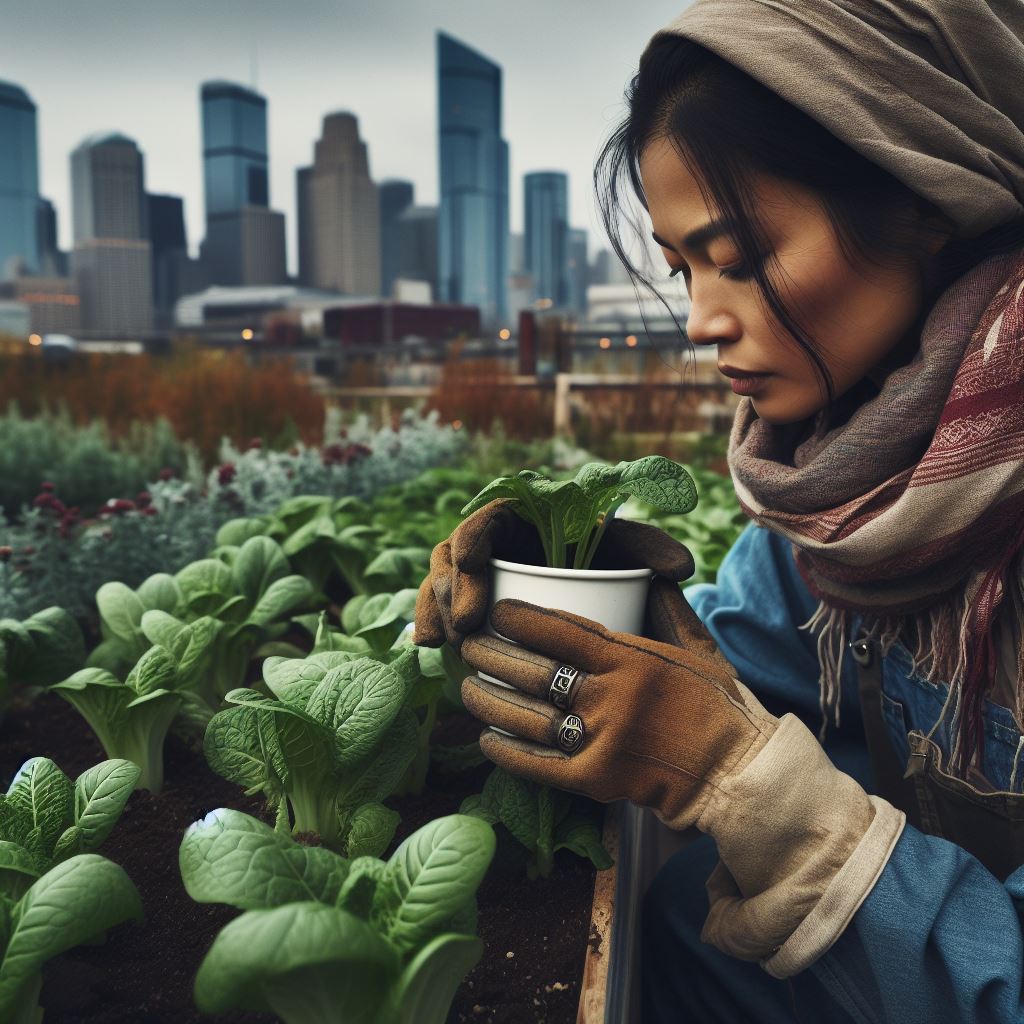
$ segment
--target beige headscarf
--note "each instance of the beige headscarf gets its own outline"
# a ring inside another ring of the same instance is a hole
[[[716,53],[819,122],[833,134],[948,214],[968,239],[1024,213],[1024,2],[1020,0],[697,0],[661,32],[686,37]]]

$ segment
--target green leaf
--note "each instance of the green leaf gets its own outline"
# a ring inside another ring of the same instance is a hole
[[[589,817],[582,814],[572,814],[561,822],[555,832],[555,850],[565,848],[591,861],[598,870],[610,869],[614,862],[609,853],[602,843],[600,832],[595,822]]]
[[[139,635],[141,619],[147,609],[137,594],[121,582],[113,581],[104,584],[97,590],[96,601],[99,613],[106,627],[112,634],[128,644],[135,644]]]
[[[267,536],[255,536],[250,538],[242,545],[231,571],[235,590],[245,597],[250,606],[255,605],[274,583],[288,575],[289,569],[287,560],[279,545]]]
[[[7,666],[8,674],[19,682],[36,686],[47,686],[62,679],[85,663],[86,657],[84,638],[76,620],[63,608],[53,606],[36,613],[19,625],[29,644],[24,648],[15,647]]]
[[[122,759],[111,759],[99,763],[81,774],[75,782],[74,809],[74,821],[81,834],[81,852],[92,852],[107,838],[120,816],[127,801],[139,781],[140,769],[136,764]]]
[[[179,634],[186,628],[186,623],[165,611],[157,609],[145,611],[140,624],[142,632],[150,643],[162,646],[171,651],[174,651],[174,643]]]
[[[129,674],[125,685],[139,695],[146,695],[157,691],[174,689],[177,675],[177,666],[169,651],[161,646],[153,646],[142,656]]]
[[[242,546],[249,538],[267,534],[270,526],[270,518],[260,518],[238,518],[230,520],[222,525],[217,532],[215,542],[217,546]]]
[[[417,592],[416,588],[407,588],[399,591],[392,595],[374,595],[374,597],[386,597],[390,598],[378,607],[372,597],[362,608],[359,627],[354,634],[365,639],[377,650],[388,649],[405,626],[414,620]],[[371,611],[375,617],[370,618]]]
[[[418,720],[416,714],[408,707],[402,707],[380,741],[377,751],[369,762],[360,770],[357,778],[344,794],[344,803],[350,807],[369,802],[378,802],[393,794],[416,755],[418,731]]]
[[[479,960],[483,951],[483,942],[478,938],[466,935],[445,934],[435,938],[416,954],[403,971],[399,981],[390,994],[391,1018],[398,1024],[446,1024],[452,1002],[462,981]]]
[[[266,910],[248,911],[221,930],[200,967],[195,984],[196,1003],[204,1013],[221,1013],[234,1008],[276,1012],[289,1024],[310,1021],[335,1021],[343,1006],[346,1024],[372,1024],[399,970],[394,950],[370,925],[343,910],[313,902],[301,902]]]
[[[378,803],[368,803],[358,807],[350,819],[346,841],[346,848],[349,858],[364,856],[379,857],[390,843],[401,818],[397,812]]]
[[[249,621],[260,626],[266,626],[270,623],[285,616],[309,601],[313,595],[313,587],[303,576],[291,575],[277,580],[270,584],[258,601],[249,616]]]
[[[30,851],[18,843],[6,840],[0,840],[0,898],[4,895],[17,899],[26,890],[33,880],[41,876],[50,865],[46,858]]]
[[[165,573],[157,573],[147,578],[139,587],[136,593],[145,609],[150,610],[158,610],[175,615],[184,600],[180,587],[174,577]]]
[[[175,578],[190,607],[194,607],[198,603],[209,603],[211,595],[218,595],[223,599],[234,595],[232,570],[219,559],[202,559],[191,563],[179,571]]]
[[[388,861],[389,879],[399,899],[387,932],[388,939],[404,954],[418,949],[446,927],[451,917],[473,898],[494,854],[495,839],[492,827],[478,818],[462,815],[450,815],[430,822],[404,841]]]
[[[204,751],[209,767],[219,775],[250,790],[263,788],[268,780],[268,754],[264,749],[258,712],[246,707],[235,707],[216,713],[210,721],[205,734]],[[268,713],[267,723],[272,722]]]
[[[25,762],[15,776],[8,790],[5,800],[23,820],[30,821],[32,830],[37,830],[39,846],[46,855],[50,856],[59,837],[72,819],[73,788],[69,779],[51,759],[43,757],[34,757]]]
[[[191,899],[204,903],[226,903],[244,910],[269,908],[293,902],[312,900],[333,905],[348,874],[349,865],[344,858],[323,847],[306,847],[275,831],[272,827],[239,811],[222,808],[211,812],[188,828],[180,848],[179,861],[182,878]]]
[[[142,920],[142,907],[137,891],[121,867],[95,854],[80,854],[56,866],[36,881],[19,901],[0,968],[0,1020],[15,1020],[24,993],[32,991],[44,962],[128,919]]]

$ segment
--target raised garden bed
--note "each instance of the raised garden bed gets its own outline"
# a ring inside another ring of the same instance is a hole
[[[178,849],[185,827],[217,807],[233,807],[270,821],[260,798],[246,798],[239,788],[209,770],[201,750],[172,735],[165,746],[165,787],[157,797],[142,790],[131,795],[121,819],[99,852],[124,867],[141,894],[147,920],[142,925],[124,924],[111,931],[105,944],[75,948],[46,965],[41,1000],[47,1024],[190,1024],[215,1020],[233,1024],[259,1024],[276,1018],[251,1012],[203,1016],[193,1004],[192,989],[195,974],[216,933],[238,913],[232,907],[194,903],[184,891],[178,868]],[[484,943],[484,956],[461,986],[452,1007],[449,1024],[526,1024],[572,1024],[577,1020],[585,955],[601,942],[590,933],[595,874],[592,864],[562,850],[556,856],[556,867],[548,879],[527,880],[524,864],[525,852],[499,827],[497,854],[478,892],[479,934]],[[0,727],[0,784],[5,789],[22,762],[33,756],[49,756],[72,778],[106,756],[82,718],[57,695],[43,693],[31,702],[16,695]],[[457,811],[462,798],[480,789],[490,764],[452,775],[431,770],[424,794],[388,801],[403,817],[391,848],[427,821]],[[438,723],[436,742],[454,744],[474,739],[481,726],[468,716],[453,716]]]

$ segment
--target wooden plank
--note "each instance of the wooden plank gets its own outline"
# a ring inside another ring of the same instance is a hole
[[[608,971],[610,961],[616,885],[619,866],[620,804],[613,804],[608,807],[603,834],[603,842],[615,862],[612,868],[596,873],[591,917],[576,1024],[605,1024],[605,1007]]]

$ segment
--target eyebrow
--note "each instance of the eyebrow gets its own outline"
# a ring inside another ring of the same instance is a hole
[[[734,222],[727,218],[718,218],[689,233],[682,239],[683,248],[698,249],[715,238],[733,232]],[[676,251],[674,247],[652,231],[652,237],[655,242],[664,247]]]

